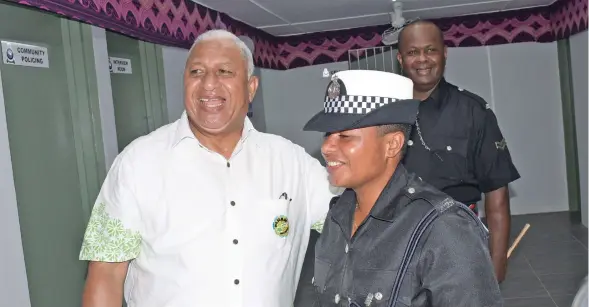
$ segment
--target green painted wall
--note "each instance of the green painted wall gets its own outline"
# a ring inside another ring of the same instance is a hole
[[[573,88],[571,62],[570,45],[569,39],[564,39],[557,42],[561,97],[563,112],[564,138],[565,144],[566,169],[567,175],[567,184],[569,200],[569,210],[572,212],[580,212],[580,197],[579,168],[576,130],[575,113],[574,92]]]
[[[26,269],[31,302],[33,307],[79,307],[86,269],[86,264],[77,260],[78,253],[90,208],[105,175],[104,156],[99,115],[90,26],[67,20],[26,8],[0,3],[0,39],[43,46],[48,49],[49,68],[37,68],[0,64],[9,140]]]
[[[0,39],[43,46],[48,49],[50,68],[37,68],[0,64],[10,149],[30,298],[33,307],[80,307],[85,279],[87,264],[77,259],[86,225],[95,199],[106,175],[106,170],[100,111],[99,91],[105,91],[97,86],[94,49],[108,46],[94,46],[91,26],[25,7],[0,1]],[[122,36],[113,39],[109,34],[108,51],[115,53],[133,50],[135,78],[133,82],[123,79],[121,75],[110,74],[115,109],[122,109],[126,112],[115,112],[118,131],[140,135],[150,132],[167,123],[167,111],[161,47]],[[128,123],[139,114],[146,125],[139,130]],[[134,99],[130,107],[124,103],[130,96]]]

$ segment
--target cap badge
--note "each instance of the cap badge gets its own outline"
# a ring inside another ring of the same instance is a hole
[[[339,96],[340,96],[340,86],[338,82],[338,78],[337,75],[333,75],[331,79],[331,81],[328,87],[327,94],[328,98],[333,99]]]
[[[282,215],[275,217],[273,224],[273,228],[275,233],[280,237],[285,237],[288,235],[289,231],[289,222],[287,217],[283,215]]]

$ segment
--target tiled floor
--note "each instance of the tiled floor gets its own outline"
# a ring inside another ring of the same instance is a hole
[[[501,285],[502,292],[505,299],[505,307],[570,307],[582,280],[588,274],[588,233],[587,228],[581,225],[579,216],[565,212],[561,213],[555,213],[513,216],[512,221],[512,238],[516,237],[526,223],[531,224],[530,228],[510,258],[507,278]]]

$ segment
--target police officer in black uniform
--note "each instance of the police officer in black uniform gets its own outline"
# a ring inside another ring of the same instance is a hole
[[[507,265],[507,254],[510,229],[510,217],[508,184],[521,177],[512,162],[505,140],[498,126],[497,119],[487,103],[479,96],[448,83],[443,77],[447,52],[443,39],[443,33],[434,23],[427,21],[418,21],[405,27],[400,34],[397,57],[402,67],[403,74],[414,82],[414,98],[421,100],[418,117],[408,144],[409,146],[403,163],[409,171],[414,172],[425,181],[477,212],[476,203],[481,200],[481,194],[485,193],[485,215],[490,231],[490,250],[498,282],[504,281]]]
[[[487,231],[476,215],[469,209],[410,173],[400,164],[411,124],[415,122],[419,101],[413,99],[412,81],[399,75],[378,71],[350,70],[336,73],[328,87],[323,109],[305,125],[305,130],[324,132],[326,136],[321,150],[327,164],[331,185],[347,188],[340,197],[333,200],[315,249],[314,279],[318,306],[455,307],[488,307],[503,306],[502,300],[487,247]]]

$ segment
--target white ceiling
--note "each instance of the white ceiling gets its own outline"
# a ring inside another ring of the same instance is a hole
[[[192,0],[202,5],[227,14],[233,18],[277,36],[282,36],[353,28],[386,24],[391,23],[389,14],[392,10],[392,0],[229,0]],[[408,19],[419,18],[428,19],[502,11],[549,5],[556,0],[403,0],[403,16]]]

